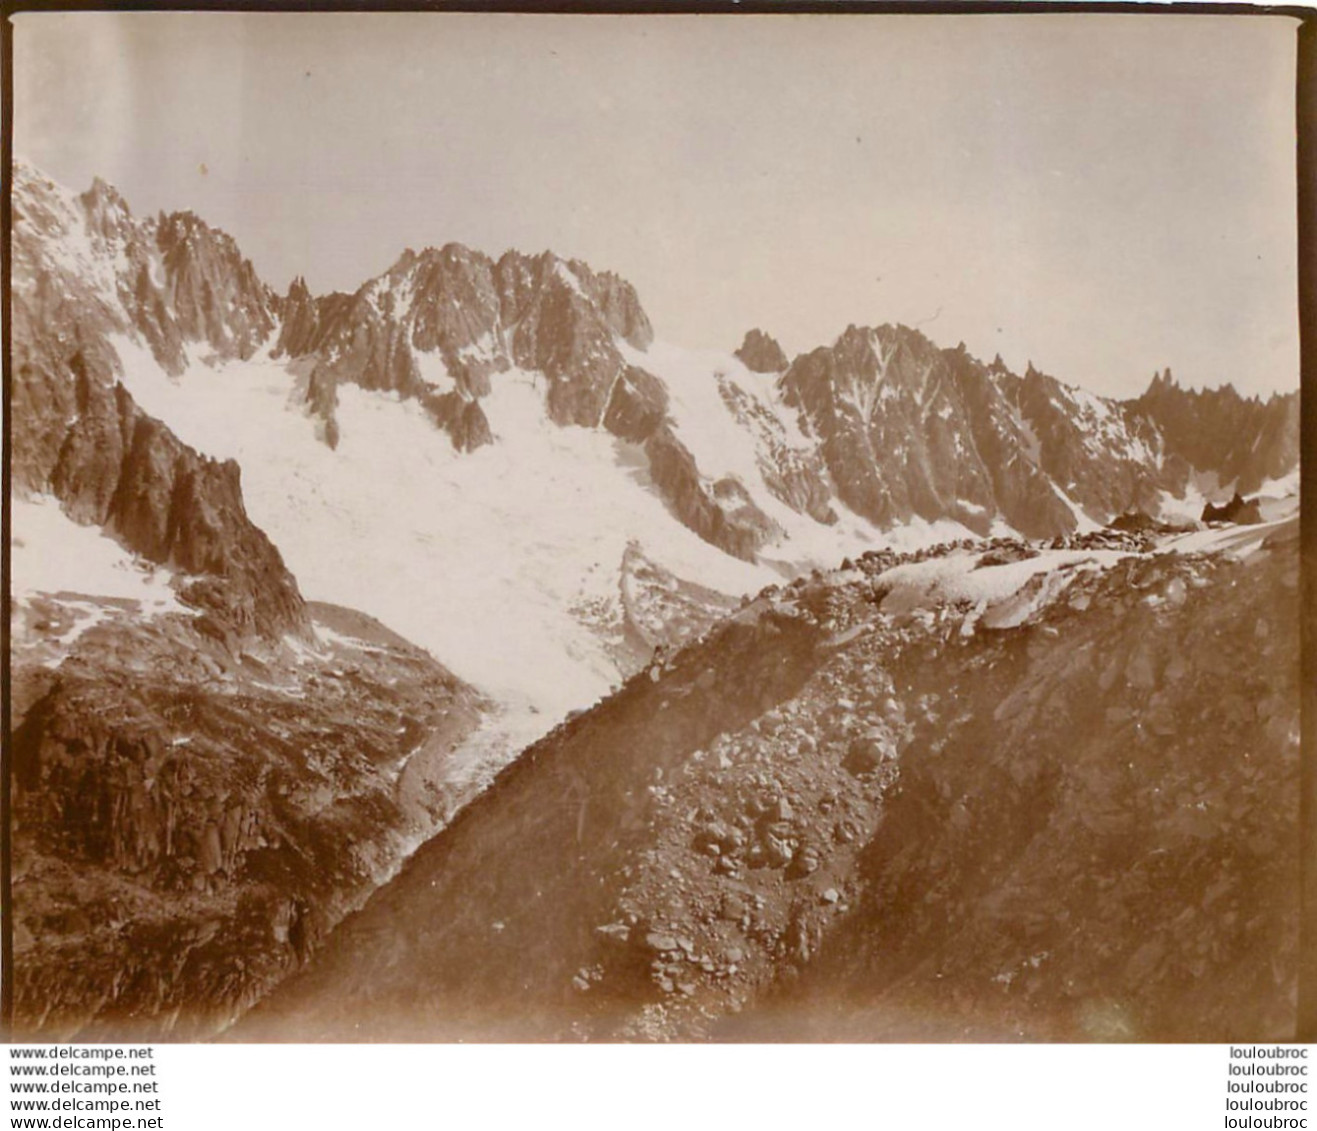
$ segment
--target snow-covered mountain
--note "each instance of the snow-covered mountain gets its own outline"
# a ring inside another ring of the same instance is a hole
[[[415,645],[353,609],[307,602],[275,546],[247,514],[239,465],[201,452],[140,406],[118,378],[137,343],[156,372],[183,371],[199,348],[218,357],[246,357],[271,331],[270,297],[226,239],[183,216],[138,223],[104,184],[79,199],[24,173],[15,196],[12,381],[11,616],[8,631],[13,789],[7,814],[12,848],[15,1025],[26,1034],[202,1036],[227,1023],[310,955],[323,937],[482,784],[508,745],[488,751],[488,702]]]
[[[693,352],[657,340],[633,287],[615,276],[550,254],[491,257],[458,245],[404,252],[392,267],[351,294],[313,295],[299,278],[282,297],[259,279],[232,239],[189,213],[137,219],[114,189],[99,181],[79,197],[22,165],[15,170],[15,468],[21,489],[56,493],[79,518],[125,528],[114,505],[83,506],[65,468],[70,449],[105,449],[104,427],[91,440],[76,400],[114,395],[162,421],[186,446],[241,467],[243,502],[308,594],[362,609],[407,632],[461,675],[502,699],[557,716],[596,699],[634,666],[616,647],[632,551],[681,584],[734,597],[870,548],[992,533],[1050,537],[1091,528],[1134,506],[1153,513],[1198,505],[1204,482],[1224,493],[1286,474],[1297,462],[1297,397],[1245,402],[1232,393],[1188,394],[1160,377],[1141,400],[1123,403],[1086,394],[1032,368],[1021,376],[900,326],[850,327],[836,342],[789,360],[768,334],[753,330],[735,354]],[[1223,446],[1214,448],[1182,420],[1210,411]]]
[[[56,496],[71,519],[101,526],[147,562],[177,570],[191,604],[206,609],[214,633],[272,640],[307,629],[301,596],[274,545],[246,514],[237,464],[210,459],[212,453],[187,446],[165,423],[146,414],[117,377],[126,370],[115,341],[148,342],[154,368],[177,373],[187,365],[187,349],[206,348],[233,356],[248,355],[271,329],[267,295],[229,240],[184,217],[135,222],[114,190],[99,181],[80,198],[20,167],[14,185],[12,389],[13,477],[19,494]],[[16,516],[15,537],[25,534],[20,510]]]
[[[528,906],[519,876],[575,883],[569,858],[614,864],[611,821],[640,819],[673,750],[720,773],[744,801],[774,758],[793,762],[845,733],[881,687],[874,664],[898,660],[908,615],[930,651],[929,688],[958,640],[973,652],[968,681],[1026,649],[1040,680],[1087,663],[1079,615],[1092,604],[1123,650],[1141,638],[1129,608],[1175,608],[1207,578],[1191,555],[1228,552],[1239,532],[1204,529],[1176,540],[1150,516],[1197,516],[1207,498],[1296,490],[1298,395],[1246,401],[1230,389],[1188,393],[1162,373],[1135,402],[1096,398],[1034,369],[1018,375],[900,326],[857,327],[792,360],[764,330],[752,330],[735,353],[696,352],[656,339],[636,292],[620,278],[550,254],[490,257],[457,245],[408,253],[352,294],[313,295],[300,279],[282,296],[260,279],[233,239],[189,213],[140,217],[103,181],[79,196],[21,164],[12,179],[12,622],[16,1003],[24,1027],[55,1035],[200,1035],[221,1029],[311,958],[339,921],[515,759],[484,808],[465,820],[481,868],[491,840],[526,851],[506,822],[548,837],[533,869],[511,866],[490,880]],[[845,797],[876,820],[879,762],[821,767],[825,778],[736,814],[780,869],[795,810]],[[1195,597],[1191,652],[1229,627],[1237,651],[1268,647],[1294,619],[1256,620],[1245,573],[1212,566],[1213,586]],[[1130,659],[1128,687],[1101,685],[1109,721],[1137,707],[1155,721],[1180,701],[1193,718],[1216,702],[1237,658],[1211,656],[1212,684],[1174,676],[1150,699],[1143,658]],[[818,924],[775,879],[762,893],[761,952],[735,942],[768,985],[782,948],[804,947]],[[660,940],[689,928],[668,910],[670,863],[636,889]],[[817,673],[799,728],[759,719]],[[1292,508],[1262,501],[1246,550],[1257,553]],[[506,813],[508,776],[531,786],[525,811],[553,811],[544,824]],[[666,941],[654,967],[661,992],[687,994]],[[1288,757],[1288,699],[1271,712],[1269,740]],[[570,946],[543,964],[545,993],[560,994]],[[800,841],[800,875],[833,866],[821,846]],[[681,804],[663,836],[687,836],[691,807]],[[964,855],[977,862],[999,831],[987,825]],[[972,732],[959,765],[971,778],[982,761]],[[863,846],[872,830],[851,822],[839,844]],[[1136,737],[1123,732],[1092,755],[1094,764]],[[593,938],[593,909],[565,929]],[[1196,747],[1176,765],[1191,778],[1202,762]],[[1136,598],[1145,566],[1162,590]],[[546,750],[570,772],[535,769]],[[1089,814],[1091,790],[1063,813]],[[972,693],[991,704],[996,677]]]

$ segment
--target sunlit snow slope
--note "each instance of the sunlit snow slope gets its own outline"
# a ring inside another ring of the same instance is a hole
[[[145,410],[166,420],[183,440],[209,455],[239,460],[249,514],[276,542],[307,596],[363,609],[427,648],[459,675],[506,703],[522,703],[556,717],[605,695],[620,673],[596,632],[571,611],[588,601],[616,599],[622,558],[631,541],[672,573],[732,595],[755,590],[783,576],[768,566],[740,561],[716,549],[675,520],[648,484],[642,453],[602,430],[553,426],[545,416],[541,377],[516,370],[494,376],[485,407],[496,441],[469,454],[458,453],[415,402],[349,385],[339,389],[339,443],[334,450],[317,438],[315,422],[302,408],[303,388],[287,363],[261,355],[212,367],[196,359],[179,380],[166,376],[149,353],[122,337],[115,343],[124,363],[123,381]],[[872,545],[876,534],[858,519],[827,528],[778,504],[772,516],[788,529],[788,538],[766,556],[802,567],[835,560],[857,547]],[[686,422],[720,406],[694,403]]]

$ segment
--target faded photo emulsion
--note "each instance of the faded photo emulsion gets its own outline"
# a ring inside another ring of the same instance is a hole
[[[43,1041],[1173,1042],[1286,1041],[1295,1035],[1299,915],[1299,429],[1293,17],[1228,15],[602,15],[77,12],[14,16],[11,314],[10,916],[15,1037]]]

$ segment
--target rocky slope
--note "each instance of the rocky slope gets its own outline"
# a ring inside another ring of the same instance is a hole
[[[905,557],[873,552],[848,569],[766,592],[695,644],[641,673],[615,696],[537,743],[338,932],[323,955],[234,1029],[235,1039],[966,1039],[1271,1040],[1287,1038],[1293,1022],[1297,944],[1297,548],[1295,522],[1181,537],[1168,555],[1165,534],[1104,532],[1045,547],[1003,540]]]
[[[247,358],[273,329],[275,302],[228,239],[186,214],[136,222],[113,190],[99,182],[79,199],[25,171],[15,189],[13,321],[13,494],[9,501],[15,567],[9,641],[13,729],[10,739],[15,1031],[27,1037],[197,1037],[224,1025],[316,949],[321,937],[469,794],[461,746],[489,705],[426,654],[357,612],[307,605],[276,547],[247,514],[238,463],[204,456],[139,406],[123,384],[122,342],[135,336],[164,373],[180,373],[200,350],[219,359]]]
[[[361,902],[414,843],[440,823],[454,802],[444,791],[444,762],[478,721],[481,701],[422,652],[361,615],[328,606],[312,608],[310,643],[282,653],[235,651],[197,632],[188,615],[143,618],[121,603],[45,595],[22,603],[15,626],[18,724],[11,744],[15,1031],[26,1037],[98,1039],[196,1039],[227,1023],[309,956],[344,913]],[[90,609],[100,613],[64,654],[51,656],[51,644]]]
[[[1217,558],[1128,560],[1095,586],[1073,586],[1035,631],[970,657],[949,681],[933,668],[942,650],[926,646],[903,654],[895,676],[905,695],[929,704],[909,739],[925,756],[904,760],[880,829],[856,862],[856,903],[802,975],[729,1033],[737,1038],[1032,1040],[1287,1040],[1293,1036],[1298,955],[1298,680],[1296,531],[1291,527],[1243,563]]]

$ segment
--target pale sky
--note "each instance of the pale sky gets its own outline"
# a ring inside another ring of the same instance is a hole
[[[496,256],[508,247],[580,258],[632,281],[661,339],[730,351],[752,325],[776,335],[790,354],[832,342],[847,325],[901,322],[1022,371],[1027,360],[1063,379],[1109,395],[1134,396],[1165,365],[1184,383],[1266,393],[1298,387],[1294,141],[1295,20],[1285,17],[1128,15],[604,16],[457,14],[40,13],[15,16],[15,152],[78,191],[97,174],[119,187],[136,213],[188,208],[235,236],[262,276],[280,292],[301,273],[314,291],[353,290],[410,248],[459,241]]]

